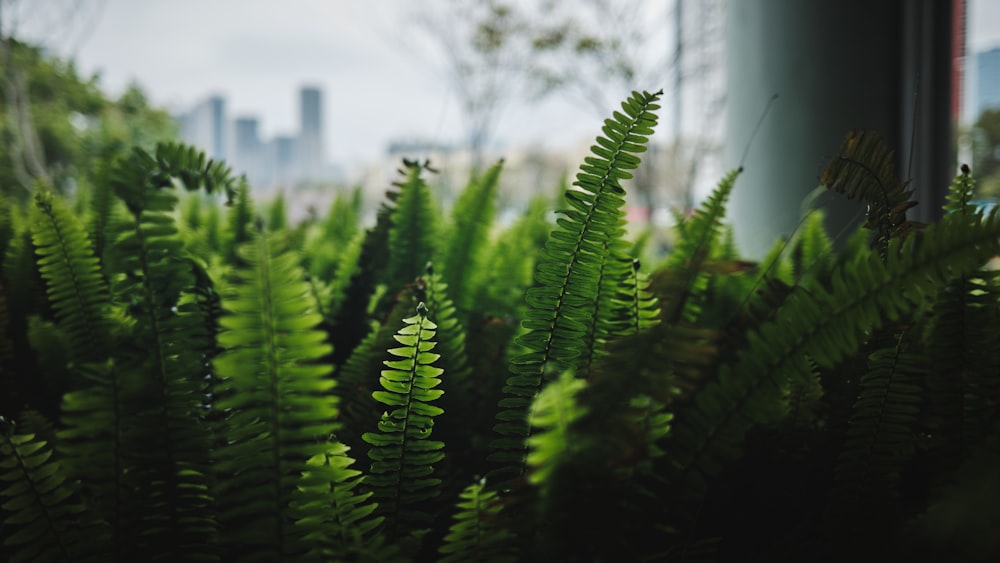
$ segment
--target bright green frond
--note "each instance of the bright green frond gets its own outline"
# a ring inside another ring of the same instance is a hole
[[[221,428],[226,444],[217,452],[216,471],[218,478],[217,501],[229,556],[247,560],[273,560],[292,547],[284,544],[290,531],[286,509],[305,461],[326,451],[325,441],[336,429],[337,411],[330,366],[318,363],[331,352],[324,332],[316,328],[322,320],[295,253],[285,250],[280,242],[263,232],[239,249],[240,259],[247,265],[234,271],[221,301],[226,314],[219,320],[221,330],[217,339],[223,350],[213,361],[218,381],[215,391],[220,397],[216,404],[226,418]]]
[[[381,505],[380,514],[386,516],[389,536],[394,539],[423,524],[426,517],[416,504],[439,495],[440,479],[432,477],[435,465],[444,458],[444,442],[430,439],[434,424],[434,419],[444,411],[433,404],[445,392],[438,388],[443,370],[433,365],[440,357],[435,351],[437,325],[429,319],[426,307],[420,303],[416,314],[403,320],[404,326],[393,336],[397,345],[387,351],[392,359],[384,361],[380,379],[382,390],[372,393],[375,399],[389,408],[378,423],[376,432],[364,433],[363,438],[371,447],[368,454],[372,462],[366,483],[374,492]]]
[[[459,197],[452,210],[452,222],[443,251],[442,265],[444,280],[451,289],[452,298],[464,316],[473,306],[472,299],[474,295],[469,291],[472,287],[471,279],[483,264],[483,251],[488,241],[496,210],[496,204],[500,175],[504,161],[500,160],[479,177],[472,180]]]
[[[363,478],[360,471],[349,468],[356,461],[348,455],[349,447],[338,442],[329,442],[324,453],[315,455],[307,461],[290,502],[289,513],[295,521],[294,534],[300,544],[290,551],[304,554],[307,560],[323,561],[338,560],[354,560],[362,553],[369,552],[377,541],[373,533],[385,518],[372,515],[378,505],[370,500],[372,492],[358,492]]]
[[[76,361],[83,362],[94,359],[103,359],[109,348],[109,326],[105,319],[108,295],[98,262],[82,225],[67,207],[62,199],[53,197],[51,193],[37,192],[32,210],[31,217],[32,236],[38,263],[38,269],[46,283],[50,303],[60,327],[68,335],[73,357]]]
[[[510,361],[512,374],[503,390],[508,397],[501,401],[495,430],[503,436],[493,444],[495,451],[491,458],[519,474],[524,472],[525,439],[530,433],[526,409],[543,385],[543,377],[578,367],[582,350],[579,342],[593,337],[597,321],[594,317],[595,301],[602,283],[602,265],[610,254],[614,264],[623,227],[624,190],[621,181],[632,177],[628,171],[637,167],[643,147],[657,122],[655,112],[660,94],[635,93],[621,104],[625,114],[618,112],[604,123],[603,134],[591,148],[594,156],[586,158],[571,188],[564,193],[568,208],[562,209],[555,229],[551,232],[536,269],[534,286],[527,290],[525,297],[529,310],[523,325],[527,332],[518,341],[528,352]],[[628,263],[619,272],[628,276]]]

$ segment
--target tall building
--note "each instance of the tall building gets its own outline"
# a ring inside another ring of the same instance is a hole
[[[987,109],[1000,109],[1000,48],[995,48],[988,51],[977,53],[976,58],[976,71],[977,81],[975,109],[975,119],[983,111]]]
[[[301,177],[297,165],[297,138],[286,135],[278,135],[271,139],[268,144],[266,161],[269,165],[270,171],[268,184],[280,187],[289,187],[298,182]]]
[[[259,133],[259,122],[257,118],[248,116],[235,119],[233,124],[232,165],[236,172],[246,174],[251,185],[262,185],[267,182],[268,168],[265,164],[263,146]]]
[[[226,117],[226,102],[222,96],[214,95],[198,104],[188,112],[180,116],[179,120],[181,136],[185,142],[198,147],[205,151],[210,158],[217,159],[227,159],[227,133],[228,123]]]
[[[303,180],[320,179],[324,174],[322,92],[318,87],[302,87],[300,91],[300,128],[298,142],[299,172]]]

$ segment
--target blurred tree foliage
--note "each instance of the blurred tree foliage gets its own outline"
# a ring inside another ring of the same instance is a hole
[[[973,127],[973,172],[978,181],[979,195],[983,197],[1000,197],[1000,108],[983,110]]]
[[[74,181],[88,181],[99,161],[105,162],[134,145],[151,148],[158,142],[173,139],[176,135],[176,124],[165,111],[151,107],[141,89],[133,84],[117,99],[108,98],[100,89],[97,76],[82,77],[73,64],[48,54],[41,48],[5,36],[0,42],[0,168],[0,192],[18,198],[27,196],[36,182],[48,184],[60,191],[68,190]]]
[[[609,2],[605,0],[582,0],[578,2],[487,0],[472,2],[461,0],[446,0],[422,5],[414,16],[444,63],[444,70],[463,111],[468,144],[478,162],[490,140],[505,104],[518,96],[536,101],[554,94],[564,95],[598,115],[603,115],[606,108],[632,90],[662,82],[665,65],[662,61],[647,64],[652,27],[643,2],[636,0]]]

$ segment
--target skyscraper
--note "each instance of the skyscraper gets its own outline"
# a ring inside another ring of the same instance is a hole
[[[238,173],[245,173],[252,186],[259,186],[264,184],[268,181],[267,174],[269,168],[264,161],[263,147],[259,134],[259,123],[256,117],[241,117],[234,120],[234,135],[231,160],[234,170]]]
[[[302,87],[300,91],[300,127],[298,143],[299,163],[299,172],[302,179],[314,180],[322,177],[324,163],[323,156],[323,132],[322,91],[317,87]]]
[[[209,157],[215,159],[227,159],[227,148],[228,142],[226,113],[225,109],[226,103],[222,96],[216,95],[208,98],[197,105],[179,119],[182,139],[186,142],[193,145],[206,152]]]

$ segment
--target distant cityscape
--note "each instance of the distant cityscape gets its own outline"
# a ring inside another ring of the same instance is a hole
[[[270,138],[262,138],[260,131],[260,119],[249,114],[229,118],[226,98],[221,95],[210,96],[186,112],[177,116],[181,138],[186,142],[202,149],[212,158],[226,160],[237,172],[246,174],[249,183],[256,189],[268,190],[341,180],[337,168],[324,158],[323,93],[318,87],[307,86],[299,89],[299,129],[292,135],[276,135]]]

